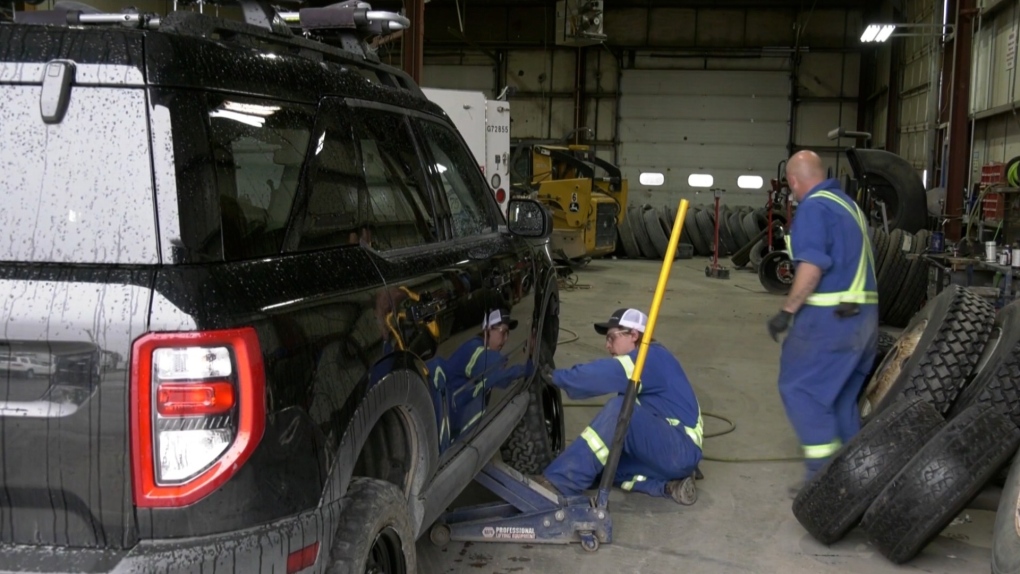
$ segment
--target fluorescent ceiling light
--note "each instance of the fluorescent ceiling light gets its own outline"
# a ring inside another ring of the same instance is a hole
[[[664,184],[664,176],[662,173],[650,172],[645,172],[640,174],[639,181],[641,185],[652,186],[660,186]]]
[[[885,42],[892,34],[895,31],[896,25],[892,24],[869,24],[860,38],[862,42]]]
[[[714,182],[713,176],[709,174],[691,174],[688,179],[688,185],[691,187],[711,187]]]
[[[875,40],[877,42],[883,42],[887,41],[895,29],[895,25],[885,25],[879,33]]]
[[[881,29],[880,25],[873,24],[868,26],[862,35],[860,39],[863,42],[872,42],[877,36]]]
[[[744,189],[761,189],[763,185],[763,179],[761,176],[753,175],[743,175],[738,177],[737,183],[739,188]]]

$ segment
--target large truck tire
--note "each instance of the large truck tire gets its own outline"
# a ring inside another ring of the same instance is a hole
[[[880,271],[884,262],[886,252],[888,248],[889,240],[889,235],[879,228],[874,228],[871,238],[871,241],[874,257],[876,280],[880,278]]]
[[[1000,499],[994,523],[992,543],[991,570],[993,574],[1020,574],[1020,458],[1014,460],[1010,468]]]
[[[630,226],[643,258],[655,259],[658,257],[655,248],[647,234],[644,223],[644,216],[647,206],[642,205],[628,208],[628,216],[630,219]]]
[[[911,260],[907,260],[907,269],[904,275],[903,280],[889,304],[885,306],[885,322],[889,325],[896,327],[905,327],[913,316],[921,307],[927,291],[928,273],[928,265],[922,258],[917,257]],[[930,234],[927,230],[922,230],[915,235],[911,247],[911,254],[918,255],[926,248]]]
[[[629,213],[625,211],[618,227],[618,235],[623,246],[626,256],[630,259],[641,259],[641,254],[640,249],[631,226],[630,221]]]
[[[861,397],[860,410],[864,422],[902,398],[909,397],[922,397],[932,403],[941,414],[946,413],[973,372],[990,334],[994,319],[994,309],[989,303],[968,290],[958,285],[951,285],[916,314],[873,375]]]
[[[896,228],[890,235],[883,266],[879,271],[877,277],[877,283],[879,302],[880,320],[886,320],[890,307],[894,303],[896,296],[909,268],[909,262],[905,255],[911,252],[914,244],[914,236]]]
[[[865,513],[861,523],[869,538],[883,555],[896,564],[904,563],[914,557],[935,537],[939,534],[980,490],[1020,445],[1020,428],[995,409],[975,405],[948,422],[910,461],[882,491]]]
[[[715,233],[713,223],[714,211],[712,215],[705,209],[699,209],[696,215],[695,220],[700,236],[704,239],[706,248],[705,255],[710,256],[714,254],[715,244]],[[721,249],[719,255],[723,254]]]
[[[656,259],[661,260],[665,257],[668,246],[669,239],[663,231],[663,226],[658,213],[656,209],[648,209],[643,213],[644,227],[650,241],[656,252]]]
[[[708,239],[702,235],[700,227],[696,220],[697,214],[701,210],[693,206],[689,206],[685,217],[684,226],[684,232],[689,235],[696,254],[702,256],[709,255],[711,251]]]
[[[923,183],[914,168],[902,157],[885,150],[849,148],[846,152],[846,156],[854,172],[855,179],[871,188],[873,198],[885,202],[890,229],[901,229],[908,233],[916,233],[926,226],[928,214],[927,205],[927,196]],[[872,222],[877,225],[881,223],[877,216],[872,215]]]
[[[992,330],[977,364],[971,381],[961,392],[946,416],[951,419],[975,403],[997,407],[1020,427],[1020,301],[1016,301],[1002,308],[996,315]]]
[[[743,228],[744,234],[748,239],[750,241],[759,234],[761,230],[765,228],[765,224],[759,227],[759,215],[755,210],[750,210],[741,217],[741,224]]]
[[[827,545],[838,541],[857,524],[863,514],[886,485],[944,424],[944,419],[929,402],[919,399],[903,401],[881,414],[838,451],[826,465],[801,489],[793,503],[793,514],[813,537]]]
[[[738,209],[730,213],[728,220],[728,228],[733,238],[736,248],[734,252],[738,251],[749,243],[751,236],[747,236],[742,223],[744,212]]]
[[[719,232],[720,242],[725,249],[720,251],[720,257],[730,255],[737,252],[740,248],[735,240],[730,228],[729,219],[731,212],[728,208],[721,207],[719,214]]]

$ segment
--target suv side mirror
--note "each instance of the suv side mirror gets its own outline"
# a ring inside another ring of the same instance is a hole
[[[551,234],[552,228],[551,216],[545,207],[537,201],[531,199],[515,198],[509,201],[507,208],[508,229],[515,235],[532,238],[546,238]]]

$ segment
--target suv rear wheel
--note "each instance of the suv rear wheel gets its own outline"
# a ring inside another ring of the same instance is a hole
[[[385,572],[389,574],[403,574],[416,571],[416,560],[413,531],[410,524],[408,506],[400,490],[392,484],[381,480],[366,478],[354,478],[345,497],[345,503],[330,554],[331,562],[326,571],[330,574],[359,574],[369,572]]]
[[[562,396],[560,390],[542,375],[543,366],[555,368],[553,353],[547,345],[543,345],[540,355],[540,363],[536,377],[529,390],[529,405],[525,414],[501,449],[503,460],[514,469],[526,474],[539,474],[563,450],[565,431]]]

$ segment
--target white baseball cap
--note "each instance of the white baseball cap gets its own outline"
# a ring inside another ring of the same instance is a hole
[[[616,327],[630,329],[644,333],[647,323],[648,318],[644,313],[638,310],[630,308],[617,309],[606,322],[599,323],[595,323],[595,328],[596,332],[602,335],[606,334],[610,328]]]
[[[486,314],[483,320],[482,329],[489,329],[501,324],[506,324],[511,331],[516,328],[518,324],[518,321],[510,318],[509,310],[504,309],[495,309]]]

